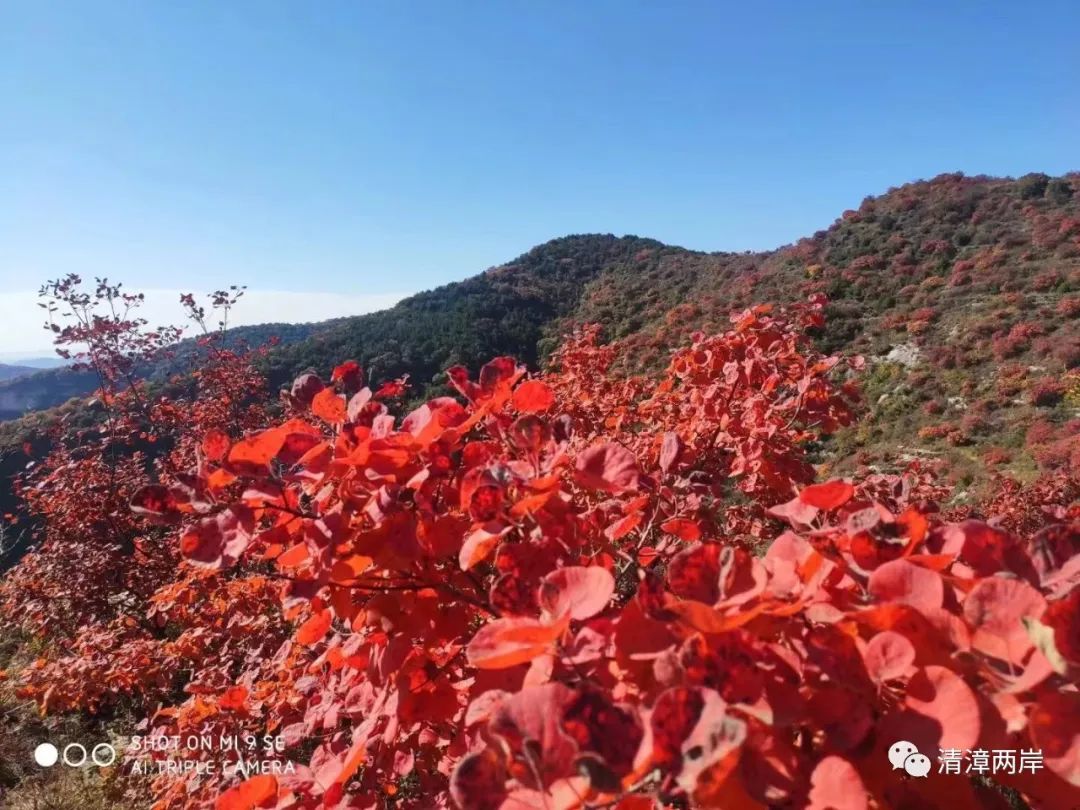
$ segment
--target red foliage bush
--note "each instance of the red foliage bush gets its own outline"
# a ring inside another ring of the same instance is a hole
[[[945,411],[945,405],[940,399],[933,399],[926,402],[922,407],[924,413],[931,416],[940,415]]]
[[[724,334],[694,337],[657,380],[610,375],[619,353],[587,329],[562,347],[549,373],[529,378],[509,357],[492,360],[473,378],[461,367],[447,373],[459,397],[436,397],[399,418],[391,411],[404,386],[366,387],[355,363],[293,393],[290,413],[255,430],[192,422],[183,451],[129,498],[141,545],[170,564],[153,576],[157,587],[88,617],[69,650],[57,644],[21,678],[21,693],[46,709],[97,708],[124,696],[143,712],[149,734],[280,735],[289,772],[254,776],[161,774],[153,783],[159,807],[278,808],[408,807],[515,808],[777,807],[834,808],[983,805],[987,788],[963,778],[905,779],[889,771],[887,750],[899,738],[935,754],[939,748],[1042,748],[1046,771],[996,776],[1038,806],[1072,808],[1080,798],[1076,730],[1080,725],[1077,581],[1080,517],[1063,482],[1044,493],[1052,508],[1014,533],[974,518],[949,522],[934,506],[942,492],[921,472],[815,483],[807,445],[850,421],[855,395],[841,360],[812,352],[802,331],[821,324],[821,300],[783,313],[761,307],[738,314]],[[45,543],[5,583],[5,617],[20,613],[23,586],[37,577],[60,589],[59,570],[37,562],[53,555],[52,522],[79,518],[58,504],[45,513]],[[185,750],[173,754],[195,760],[240,754]],[[750,549],[770,539],[763,557]],[[101,552],[84,543],[84,560]]]
[[[1044,378],[1033,383],[1029,390],[1029,397],[1032,404],[1038,407],[1052,407],[1063,399],[1066,389],[1064,383],[1059,380],[1050,378]]]
[[[1071,318],[1080,316],[1080,296],[1068,296],[1060,299],[1055,311],[1060,315],[1067,318]]]

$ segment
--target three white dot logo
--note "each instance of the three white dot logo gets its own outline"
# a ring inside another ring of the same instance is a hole
[[[99,767],[106,767],[112,765],[116,759],[116,750],[112,745],[105,743],[100,743],[96,745],[88,752],[85,746],[78,743],[71,743],[65,746],[62,752],[53,744],[45,742],[35,748],[33,756],[35,761],[39,766],[47,768],[55,765],[58,761],[62,761],[64,765],[71,767],[83,767],[89,762]]]
[[[931,761],[927,756],[919,752],[917,748],[913,743],[906,741],[897,741],[890,748],[888,752],[889,761],[893,766],[893,770],[902,769],[912,777],[925,778],[931,769]]]

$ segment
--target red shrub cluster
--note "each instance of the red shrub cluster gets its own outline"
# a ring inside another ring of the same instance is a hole
[[[1044,378],[1033,383],[1029,390],[1029,397],[1032,404],[1038,407],[1052,407],[1063,399],[1066,389],[1065,385],[1061,380],[1050,378]]]

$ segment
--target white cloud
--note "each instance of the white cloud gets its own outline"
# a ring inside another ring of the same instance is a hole
[[[407,295],[395,293],[375,294],[346,294],[248,289],[230,315],[230,325],[236,326],[275,322],[296,323],[318,321],[376,311],[390,307]],[[13,362],[20,358],[48,356],[53,353],[51,333],[43,328],[46,313],[36,305],[39,300],[35,291],[0,292],[0,358],[7,362]],[[188,325],[179,301],[181,290],[147,289],[141,291],[147,297],[139,312],[152,325]],[[200,302],[205,303],[209,317],[210,309],[207,298],[201,297]],[[184,335],[193,333],[190,327]]]

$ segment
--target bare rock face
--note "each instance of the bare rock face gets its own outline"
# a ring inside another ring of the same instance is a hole
[[[895,345],[885,356],[884,359],[889,362],[894,362],[909,368],[918,365],[921,361],[921,350],[913,343],[908,342]]]

